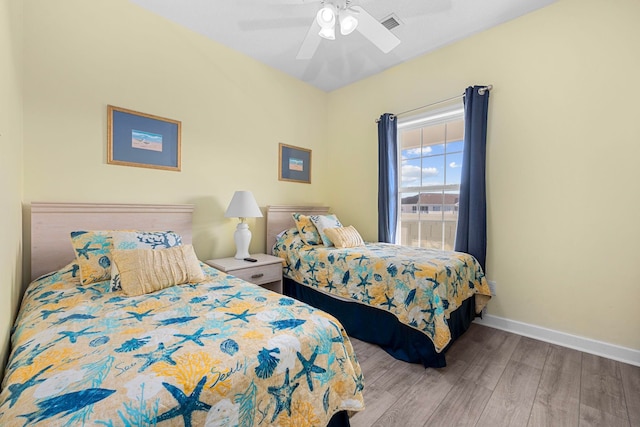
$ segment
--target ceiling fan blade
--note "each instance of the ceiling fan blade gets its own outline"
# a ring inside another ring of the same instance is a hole
[[[352,9],[358,12],[357,16],[358,22],[356,29],[367,38],[383,52],[388,53],[401,43],[400,39],[398,38],[360,6],[353,6]]]
[[[296,59],[311,59],[315,53],[321,41],[321,37],[319,36],[320,26],[314,17],[314,19],[300,48],[296,57]]]

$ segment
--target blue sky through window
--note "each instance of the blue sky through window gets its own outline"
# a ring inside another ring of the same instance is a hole
[[[442,144],[438,144],[406,149],[401,151],[402,160],[401,169],[401,187],[405,188],[410,187],[417,187],[443,185],[460,185],[461,173],[463,141],[459,140]]]

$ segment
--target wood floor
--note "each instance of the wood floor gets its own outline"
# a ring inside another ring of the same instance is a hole
[[[477,426],[571,426],[640,427],[640,368],[567,348],[554,345],[480,325],[475,324],[447,352],[447,368],[425,369],[419,365],[402,362],[394,359],[378,347],[352,338],[356,354],[364,372],[365,385],[364,394],[366,409],[350,418],[352,427]]]

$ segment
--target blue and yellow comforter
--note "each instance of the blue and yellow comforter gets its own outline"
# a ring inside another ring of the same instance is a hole
[[[297,230],[292,228],[281,235],[274,246],[274,255],[282,257],[286,262],[284,273],[286,277],[322,292],[348,299],[390,312],[402,323],[421,331],[431,339],[437,352],[442,351],[451,340],[451,334],[447,323],[450,313],[457,309],[466,298],[476,295],[476,313],[480,313],[490,298],[490,290],[482,269],[474,257],[465,253],[451,252],[394,245],[385,243],[367,243],[363,246],[341,249],[319,245],[306,245],[301,239]]]
[[[324,426],[338,410],[363,410],[363,377],[349,340],[338,321],[324,312],[202,265],[210,281],[201,284],[176,286],[138,297],[128,297],[120,292],[109,292],[109,281],[82,286],[77,278],[77,265],[71,264],[62,270],[34,281],[27,290],[12,334],[12,349],[0,395],[0,425],[93,426],[269,426]]]

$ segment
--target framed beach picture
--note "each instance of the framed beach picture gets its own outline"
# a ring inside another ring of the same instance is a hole
[[[108,105],[108,164],[112,164],[177,171],[181,171],[181,122],[148,114]]]
[[[279,180],[284,181],[290,181],[302,183],[311,183],[311,150],[279,143]]]

